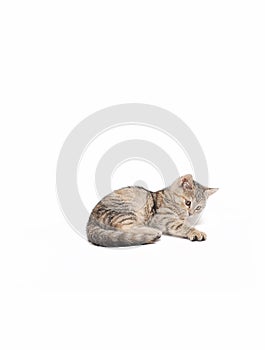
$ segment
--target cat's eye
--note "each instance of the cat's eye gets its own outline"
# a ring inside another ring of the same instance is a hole
[[[196,209],[196,211],[199,211],[201,208],[201,206],[197,206]]]
[[[188,207],[192,206],[191,205],[191,201],[185,200],[185,205]]]

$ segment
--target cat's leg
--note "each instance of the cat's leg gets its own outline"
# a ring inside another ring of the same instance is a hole
[[[188,224],[184,219],[180,219],[176,214],[171,211],[167,209],[162,209],[155,214],[149,223],[149,227],[150,226],[159,230],[164,234],[166,234],[178,237],[186,238],[192,241],[198,240],[199,241],[205,240],[207,238],[206,234],[196,229]]]
[[[188,224],[184,221],[176,219],[170,221],[168,221],[166,225],[166,231],[165,233],[170,235],[190,239],[188,240],[194,241],[196,240],[201,241],[206,240],[207,237],[205,233],[198,230]]]

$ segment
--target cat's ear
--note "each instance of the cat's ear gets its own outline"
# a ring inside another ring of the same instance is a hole
[[[193,179],[192,175],[188,174],[186,175],[185,175],[181,177],[180,177],[179,181],[181,188],[182,186],[184,190],[192,190],[194,187]]]
[[[218,191],[218,188],[207,188],[206,187],[205,192],[207,196],[207,198],[211,195]]]

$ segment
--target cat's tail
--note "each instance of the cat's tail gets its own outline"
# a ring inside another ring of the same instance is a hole
[[[146,226],[141,226],[133,227],[131,230],[127,231],[118,230],[114,228],[103,225],[94,220],[88,222],[87,227],[87,233],[88,241],[96,245],[107,247],[120,247],[133,246],[153,243],[154,242],[161,237],[161,232],[156,229]]]

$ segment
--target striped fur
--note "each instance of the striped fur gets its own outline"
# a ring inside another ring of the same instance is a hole
[[[119,247],[139,245],[152,243],[159,239],[163,233],[186,238],[193,240],[203,240],[207,238],[205,234],[189,226],[186,221],[187,217],[202,211],[205,206],[208,196],[217,190],[204,187],[193,180],[191,174],[178,178],[171,186],[156,192],[152,192],[140,187],[127,187],[114,191],[102,199],[93,210],[90,216],[87,226],[87,236],[89,241],[96,245],[108,247]]]

